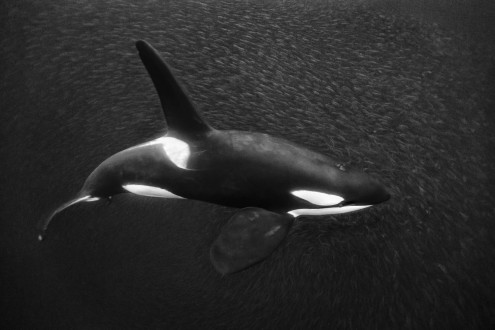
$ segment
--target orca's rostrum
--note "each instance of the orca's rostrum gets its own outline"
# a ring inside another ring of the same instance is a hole
[[[140,56],[157,90],[168,126],[167,134],[157,139],[124,150],[103,161],[89,176],[77,196],[52,212],[50,216],[41,222],[40,241],[48,225],[55,215],[70,206],[79,202],[110,198],[119,193],[131,193],[145,196],[193,199],[242,209],[233,215],[211,247],[210,256],[214,267],[223,274],[239,271],[269,256],[286,236],[295,217],[303,215],[323,215],[349,212],[365,208],[388,200],[390,196],[382,185],[364,173],[343,170],[331,159],[291,142],[265,134],[235,130],[223,131],[214,129],[204,121],[168,66],[153,47],[145,41],[138,41],[136,45]]]

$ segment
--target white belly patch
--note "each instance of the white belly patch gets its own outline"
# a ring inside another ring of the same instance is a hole
[[[297,217],[303,215],[329,215],[347,213],[356,211],[373,206],[371,205],[350,205],[346,206],[338,207],[340,206],[326,208],[312,209],[298,209],[287,212],[287,213],[293,215],[291,216]]]
[[[129,184],[121,186],[124,188],[124,189],[131,193],[139,195],[151,197],[170,198],[183,198],[183,197],[176,195],[165,189],[151,186],[136,184]]]
[[[305,200],[315,205],[324,206],[329,206],[338,204],[344,200],[341,196],[330,194],[315,191],[305,190],[297,190],[290,193],[297,197]]]

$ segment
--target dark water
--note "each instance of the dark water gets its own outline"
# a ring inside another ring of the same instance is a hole
[[[493,169],[494,124],[493,7],[489,2],[365,1],[358,5],[320,1],[218,1],[148,2],[138,5],[128,2],[11,1],[1,3],[0,111],[2,142],[0,149],[1,225],[0,229],[2,322],[8,328],[99,328],[257,328],[336,328],[359,329],[382,328],[489,328],[494,325],[494,222]],[[76,206],[55,219],[45,243],[37,243],[35,225],[39,219],[75,193],[91,170],[112,153],[159,135],[165,128],[155,91],[134,49],[134,40],[145,38],[156,46],[175,69],[210,123],[217,128],[255,130],[294,140],[383,180],[393,194],[393,200],[368,211],[336,217],[300,219],[283,245],[268,260],[241,273],[223,278],[213,270],[208,257],[209,246],[234,210],[197,202],[171,201],[121,196],[109,206],[99,203]]]

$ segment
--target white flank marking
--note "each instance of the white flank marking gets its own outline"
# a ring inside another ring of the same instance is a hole
[[[289,211],[288,213],[295,217],[303,215],[329,215],[347,213],[352,212],[366,208],[373,205],[348,205],[350,206],[335,207],[315,209],[300,209]]]
[[[93,197],[92,197],[89,195],[87,195],[72,201],[67,204],[65,204],[58,209],[57,210],[56,212],[60,212],[59,211],[69,207],[80,202],[86,201],[85,202],[91,201]]]
[[[341,196],[330,194],[320,192],[305,190],[297,190],[290,193],[297,197],[305,200],[313,204],[321,206],[329,206],[338,204],[344,200]]]
[[[122,186],[124,189],[132,193],[139,195],[151,197],[170,198],[183,198],[177,195],[176,195],[165,189],[160,188],[151,186],[135,184],[128,184]]]

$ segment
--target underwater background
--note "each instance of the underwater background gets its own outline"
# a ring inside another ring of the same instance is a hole
[[[487,329],[495,327],[495,203],[494,190],[495,102],[495,9],[491,1],[439,1],[347,0],[287,1],[278,0],[191,1],[3,1],[0,5],[0,164],[0,297],[2,304],[1,326],[7,329],[106,329],[110,328],[237,329]],[[216,128],[258,131],[292,140],[382,180],[393,196],[389,202],[359,213],[298,219],[282,246],[263,262],[240,273],[222,278],[209,261],[209,247],[235,210],[194,201],[166,200],[120,195],[110,204],[96,203],[73,206],[55,219],[43,244],[37,241],[36,223],[56,206],[75,194],[90,171],[111,154],[163,134],[166,127],[155,90],[133,46],[138,38],[151,42],[171,65],[206,119]]]

